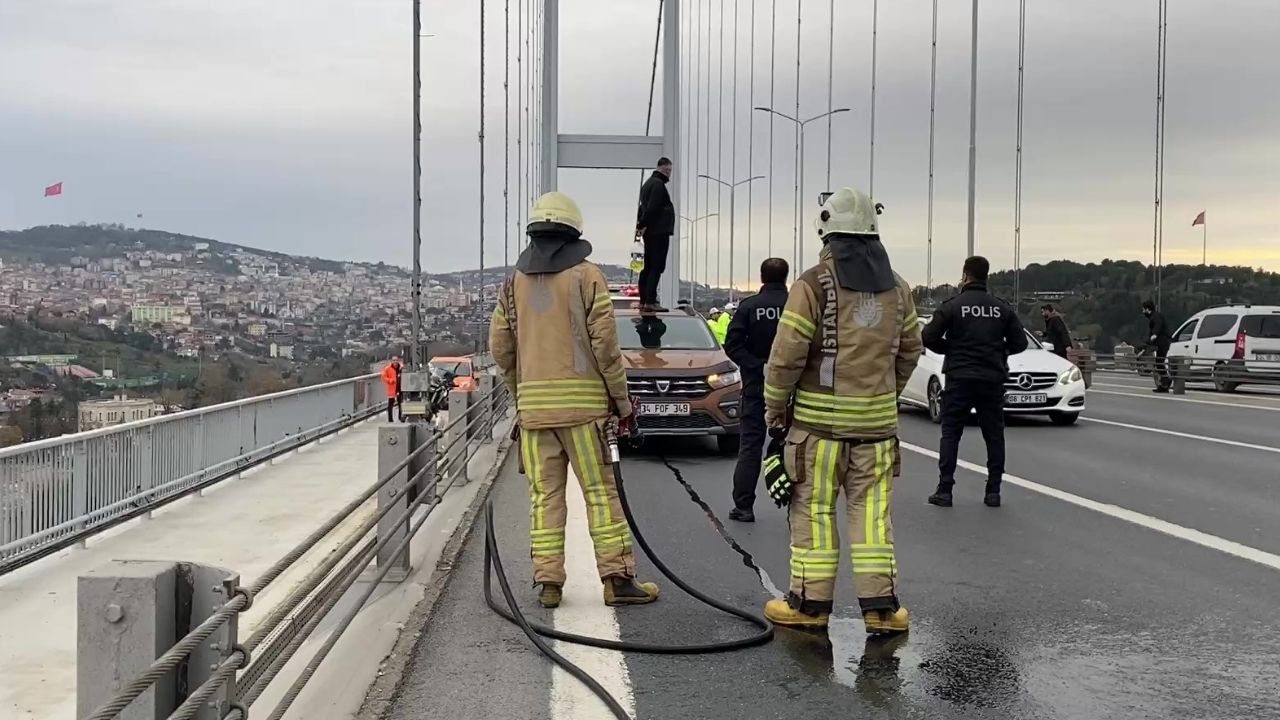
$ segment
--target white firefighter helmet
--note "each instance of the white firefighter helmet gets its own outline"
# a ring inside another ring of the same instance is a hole
[[[738,302],[730,302],[725,305],[725,311],[732,313],[736,311],[738,307]]]
[[[859,235],[879,235],[877,217],[882,207],[874,204],[871,198],[858,189],[846,187],[829,195],[825,195],[820,203],[820,211],[814,223],[819,236],[825,239],[829,235],[836,234]]]
[[[529,223],[549,222],[565,225],[581,233],[584,225],[581,211],[574,200],[562,192],[553,191],[544,194],[537,199],[530,212]]]

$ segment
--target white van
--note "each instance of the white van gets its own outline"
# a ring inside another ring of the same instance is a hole
[[[1191,379],[1210,380],[1220,392],[1232,392],[1241,384],[1252,382],[1280,383],[1280,306],[1231,305],[1210,308],[1199,312],[1186,321],[1174,334],[1168,354],[1170,358],[1185,357],[1191,360]]]

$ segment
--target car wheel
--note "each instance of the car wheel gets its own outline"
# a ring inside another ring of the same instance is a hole
[[[942,416],[941,399],[942,389],[940,383],[936,377],[930,379],[927,388],[927,408],[930,420],[936,424],[940,424]]]
[[[1052,423],[1057,426],[1067,426],[1074,425],[1077,421],[1079,417],[1079,413],[1061,412],[1052,412],[1049,416]]]
[[[1235,392],[1241,383],[1232,381],[1228,379],[1233,373],[1233,369],[1226,363],[1221,362],[1216,364],[1213,370],[1213,383],[1217,392],[1230,393]]]
[[[719,452],[723,455],[737,455],[740,445],[740,436],[736,434],[731,435],[721,435],[716,437]]]

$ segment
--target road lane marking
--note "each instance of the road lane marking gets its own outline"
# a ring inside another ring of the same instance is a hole
[[[561,606],[552,613],[555,630],[617,641],[621,638],[615,610],[605,605],[586,517],[585,502],[579,482],[570,468],[565,494],[567,513],[565,554],[567,581],[564,586]],[[635,715],[634,695],[624,654],[620,652],[555,641],[554,649],[600,682],[631,716]],[[552,720],[576,720],[582,718],[606,718],[612,714],[600,699],[586,686],[556,665],[553,669],[550,702]]]
[[[1114,421],[1082,416],[1078,419],[1083,421],[1172,436],[1255,450],[1280,454],[1280,447],[1274,447],[1243,442],[1208,436],[1199,435]]]
[[[1129,388],[1130,386],[1097,383],[1086,392],[1140,398],[1145,399],[1181,402],[1237,408],[1254,409],[1267,411],[1280,412],[1280,405],[1257,405],[1246,403],[1235,403],[1219,401],[1204,400],[1150,393],[1146,394],[1127,392],[1120,392],[1095,389],[1098,387]],[[1265,397],[1260,400],[1266,401]]]
[[[1014,475],[1005,473],[1004,482],[1133,524],[1280,571],[1280,555],[1274,554],[1122,507],[1097,501]],[[934,459],[938,458],[937,452],[906,442],[899,442],[902,448]],[[986,476],[986,467],[960,459],[957,464],[961,468]]]

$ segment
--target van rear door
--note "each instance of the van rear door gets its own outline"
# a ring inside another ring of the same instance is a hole
[[[1246,314],[1241,321],[1239,338],[1243,340],[1243,359],[1259,361],[1280,363],[1280,312]]]

